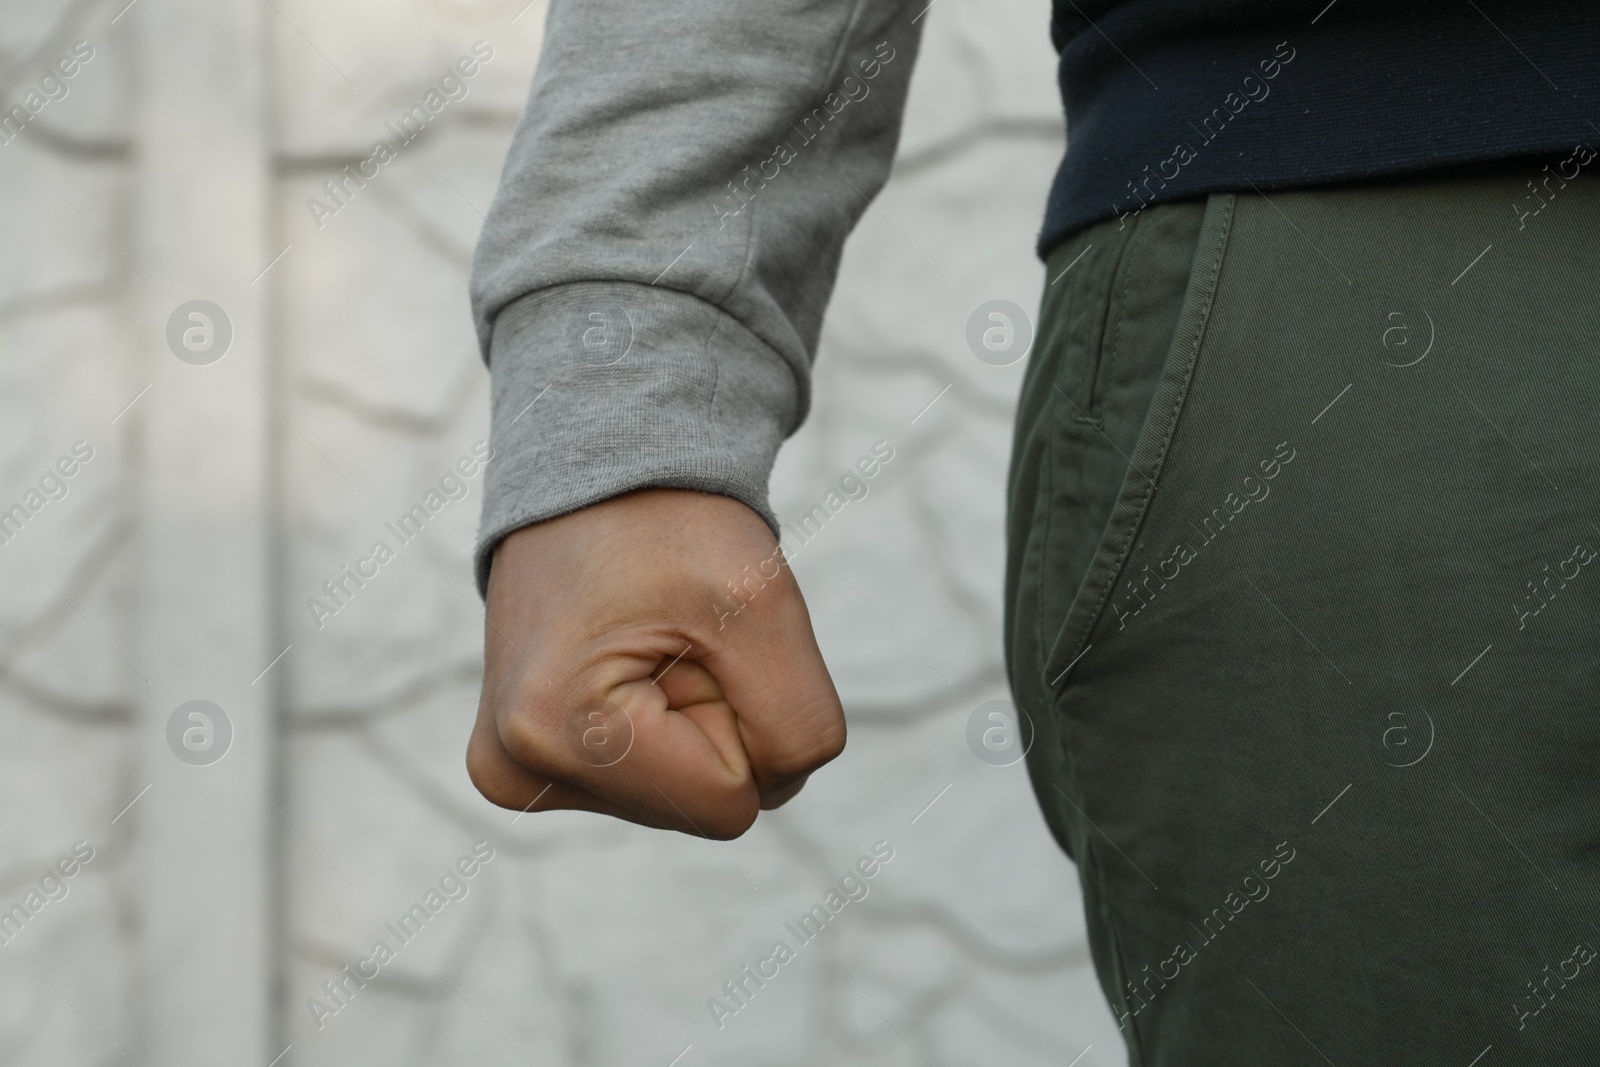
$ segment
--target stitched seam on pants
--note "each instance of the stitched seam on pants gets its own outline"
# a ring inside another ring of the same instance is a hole
[[[1041,383],[1048,377],[1049,395],[1032,432],[1043,434],[1041,486],[1035,489],[1035,502],[1043,501],[1043,516],[1039,542],[1036,548],[1038,574],[1035,584],[1042,580],[1049,554],[1054,523],[1054,478],[1057,455],[1057,404],[1067,398],[1070,407],[1076,404],[1067,394],[1072,387],[1071,380],[1064,380],[1063,370],[1070,365],[1073,355],[1070,337],[1062,337],[1058,342],[1058,356],[1048,375],[1040,374]],[[1042,590],[1037,592],[1033,614],[1034,654],[1029,667],[1043,672],[1050,649],[1045,630],[1047,614],[1043,611],[1044,599]],[[1076,409],[1070,417],[1099,429],[1099,421],[1083,416]],[[1070,302],[1072,287],[1078,279],[1067,281],[1067,292],[1062,298]],[[1062,243],[1059,254],[1064,258],[1070,243]],[[1041,323],[1047,309],[1041,308]],[[1038,358],[1046,358],[1042,351]]]
[[[1044,518],[1040,540],[1034,550],[1038,559],[1038,575],[1035,579],[1035,585],[1041,585],[1044,571],[1044,560],[1050,544],[1054,515],[1054,480],[1056,452],[1055,406],[1059,399],[1053,387],[1045,409],[1041,414],[1041,420],[1046,432],[1043,450],[1042,493],[1035,491],[1035,499],[1044,501]],[[1034,644],[1039,670],[1047,669],[1050,649],[1046,639],[1043,589],[1039,588],[1035,591],[1034,624]]]
[[[1082,398],[1084,410],[1074,412],[1073,419],[1099,430],[1104,426],[1098,404],[1101,392],[1099,385],[1107,355],[1107,334],[1119,290],[1119,281],[1131,248],[1140,231],[1138,218],[1135,217],[1132,229],[1117,248],[1115,260],[1107,277],[1105,297],[1099,313],[1099,327],[1095,334],[1093,362],[1086,370]]]
[[[1137,268],[1138,254],[1149,238],[1149,228],[1136,226],[1128,240],[1112,277],[1106,324],[1102,331],[1101,352],[1097,362],[1095,375],[1090,385],[1090,411],[1096,419],[1103,419],[1102,413],[1106,379],[1115,366],[1125,330],[1131,298],[1142,277]],[[1115,326],[1110,325],[1115,310]]]
[[[1236,197],[1232,194],[1213,194],[1220,217],[1215,235],[1210,237],[1210,247],[1196,249],[1196,255],[1209,255],[1197,293],[1203,302],[1196,312],[1197,323],[1185,354],[1184,375],[1169,397],[1162,397],[1160,385],[1156,399],[1166,406],[1166,423],[1162,429],[1157,453],[1148,459],[1148,472],[1129,470],[1128,478],[1139,476],[1141,483],[1134,491],[1137,496],[1123,497],[1114,505],[1106,537],[1120,536],[1120,544],[1106,543],[1097,555],[1085,580],[1084,593],[1090,593],[1089,581],[1098,579],[1099,587],[1091,591],[1094,598],[1084,622],[1074,630],[1073,621],[1080,613],[1073,603],[1045,654],[1048,687],[1059,696],[1066,683],[1065,673],[1052,681],[1047,675],[1058,663],[1080,654],[1103,616],[1116,582],[1123,572],[1149,510],[1190,391],[1208,329],[1232,227]],[[1128,507],[1134,510],[1134,520],[1125,534],[1117,535],[1110,528]],[[1114,553],[1109,569],[1102,565],[1107,551]],[[1207,236],[1202,224],[1202,239]],[[1103,578],[1096,574],[1105,569]],[[1067,655],[1069,641],[1071,656]]]

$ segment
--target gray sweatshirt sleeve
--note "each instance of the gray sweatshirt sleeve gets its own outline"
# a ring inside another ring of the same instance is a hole
[[[896,146],[926,0],[551,0],[542,58],[475,253],[471,292],[475,322],[492,381],[492,446],[476,562],[479,590],[485,590],[492,550],[507,533],[641,487],[680,487],[722,494],[748,504],[777,531],[766,488],[779,443],[799,426],[807,410],[811,362],[845,238],[887,178]]]

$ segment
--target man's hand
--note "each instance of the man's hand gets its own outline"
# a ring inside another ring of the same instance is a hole
[[[809,774],[841,753],[846,737],[842,708],[817,646],[802,596],[765,523],[746,506],[729,498],[689,491],[652,489],[635,492],[511,533],[495,551],[487,599],[484,685],[467,757],[468,773],[483,795],[502,807],[519,810],[582,809],[717,839],[737,837],[753,823],[760,808],[776,808],[798,792]]]

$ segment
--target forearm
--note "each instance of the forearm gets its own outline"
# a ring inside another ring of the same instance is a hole
[[[644,486],[672,486],[721,493],[744,502],[775,526],[766,499],[767,476],[781,441],[806,414],[810,364],[844,240],[889,173],[919,33],[912,5],[814,2],[750,5],[681,0],[644,8],[614,0],[558,0],[551,10],[544,56],[476,254],[473,309],[493,378],[495,462],[489,476],[477,571],[482,586],[493,547],[506,532]]]

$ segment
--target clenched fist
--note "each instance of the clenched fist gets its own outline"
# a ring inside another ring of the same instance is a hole
[[[778,807],[799,791],[809,774],[841,753],[846,733],[842,708],[817,646],[803,598],[765,523],[750,508],[729,498],[684,490],[641,490],[515,531],[495,551],[487,598],[484,684],[466,761],[472,781],[490,801],[515,810],[582,809],[717,839],[735,838],[750,827],[760,809]]]

